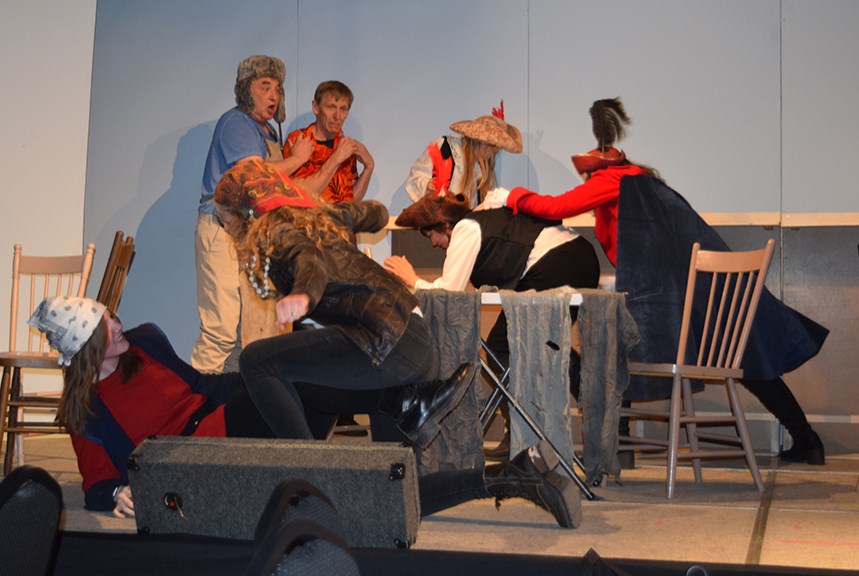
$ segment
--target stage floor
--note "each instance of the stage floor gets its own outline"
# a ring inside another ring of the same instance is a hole
[[[475,501],[423,519],[414,549],[582,557],[591,547],[604,558],[680,561],[695,564],[718,563],[851,570],[859,568],[859,455],[828,455],[826,467],[779,466],[772,456],[759,459],[766,490],[762,495],[756,492],[748,471],[712,462],[704,464],[704,484],[694,485],[690,468],[681,469],[675,498],[669,503],[664,497],[665,468],[661,457],[645,457],[638,456],[636,469],[622,472],[622,486],[615,483],[594,490],[604,500],[584,503],[583,525],[574,531],[557,527],[550,516],[526,501],[505,501],[497,511],[491,499]],[[66,506],[62,528],[71,531],[119,532],[135,533],[134,520],[113,518],[112,514],[83,511],[83,499],[72,448],[66,436],[29,437],[25,442],[26,463],[46,468],[62,484]]]

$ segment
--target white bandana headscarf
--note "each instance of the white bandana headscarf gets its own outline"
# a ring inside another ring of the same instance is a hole
[[[63,366],[69,366],[72,358],[91,337],[106,310],[104,305],[88,298],[58,296],[44,299],[36,309],[28,321],[29,325],[35,327],[45,334],[49,344],[60,353],[59,364]]]

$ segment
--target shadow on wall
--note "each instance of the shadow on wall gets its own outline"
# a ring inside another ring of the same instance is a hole
[[[181,358],[188,359],[199,329],[199,318],[196,307],[196,285],[194,251],[194,236],[204,163],[214,129],[214,122],[193,127],[177,140],[172,179],[168,189],[143,213],[135,238],[137,251],[121,306],[122,317],[126,327],[132,327],[144,322],[154,322],[164,330]],[[141,179],[145,179],[148,167],[168,165],[169,159],[155,158],[171,148],[163,141],[175,138],[174,134],[153,143],[148,149],[142,164],[143,170]]]

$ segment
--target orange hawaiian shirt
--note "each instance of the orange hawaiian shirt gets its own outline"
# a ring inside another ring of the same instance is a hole
[[[339,143],[343,136],[342,131],[335,136],[332,146],[328,147],[328,142],[321,142],[316,140],[313,131],[314,123],[303,129],[295,130],[288,135],[286,144],[283,151],[284,158],[290,157],[290,145],[295,142],[299,135],[303,134],[311,139],[314,144],[314,150],[310,159],[291,174],[292,178],[299,180],[317,173]],[[354,201],[353,186],[358,177],[357,164],[356,158],[353,156],[340,165],[322,195],[324,199],[332,203],[349,202]]]

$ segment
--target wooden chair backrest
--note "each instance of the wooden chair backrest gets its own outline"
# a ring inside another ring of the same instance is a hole
[[[686,291],[677,360],[678,364],[686,363],[690,333],[700,334],[694,363],[700,366],[723,368],[740,368],[746,345],[763,288],[774,249],[774,242],[771,238],[763,249],[741,252],[701,251],[699,242],[693,245]]]
[[[96,299],[110,310],[116,312],[118,308],[135,253],[134,238],[131,236],[125,237],[123,231],[117,231],[115,237]]]
[[[15,244],[14,249],[10,317],[10,328],[9,351],[46,352],[51,351],[47,341],[39,331],[27,325],[27,320],[38,305],[45,298],[63,295],[84,297],[91,271],[95,249],[94,244],[88,244],[84,254],[72,256],[35,256],[23,255],[21,244]],[[20,323],[22,333],[19,341],[18,328]],[[26,332],[26,339],[22,336]]]

